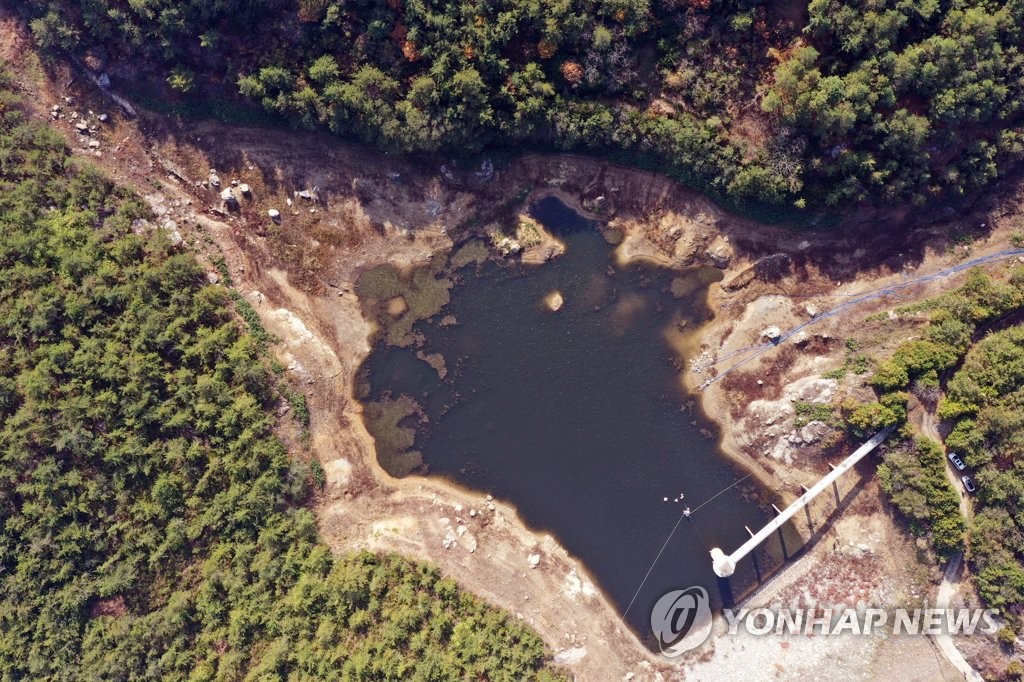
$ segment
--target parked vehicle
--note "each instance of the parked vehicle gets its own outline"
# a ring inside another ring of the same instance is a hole
[[[948,454],[948,458],[959,471],[963,471],[966,467],[966,466],[962,459],[955,452],[951,452]]]
[[[975,485],[969,476],[963,475],[961,479],[964,486],[968,493],[974,493],[977,489]]]

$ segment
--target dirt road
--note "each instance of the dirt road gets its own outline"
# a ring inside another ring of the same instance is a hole
[[[943,656],[970,682],[982,682],[982,675],[970,665],[956,647],[951,634],[941,633],[932,637]],[[958,553],[951,557],[944,571],[942,581],[939,586],[936,599],[937,608],[944,609],[949,607],[951,598],[959,588],[959,578],[962,559],[962,553]],[[947,459],[945,469],[947,476],[960,498],[960,514],[968,521],[972,518],[973,510],[968,494]],[[923,434],[942,445],[943,441],[940,435],[936,415],[922,404],[920,428]]]
[[[969,522],[973,517],[973,508],[969,495],[964,488],[960,478],[946,457],[945,474],[959,497],[960,512],[964,519]],[[941,446],[944,442],[938,428],[938,421],[936,415],[924,405],[921,405],[921,414],[920,427],[922,434],[932,439]]]
[[[956,647],[950,634],[945,633],[933,636],[936,644],[949,663],[955,667],[969,682],[983,682],[983,676],[971,666]],[[944,609],[949,607],[951,597],[959,586],[959,571],[962,559],[962,553],[956,553],[950,560],[944,572],[943,579],[938,591],[936,603],[937,608]]]

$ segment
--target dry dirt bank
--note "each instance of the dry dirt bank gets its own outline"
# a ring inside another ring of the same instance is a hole
[[[774,661],[770,676],[786,677],[795,671],[832,675],[842,659],[850,670],[874,669],[882,680],[895,653],[907,662],[928,659],[927,641],[908,639],[848,650],[846,657],[802,641],[799,662],[784,662],[789,646],[774,639],[737,643],[727,640],[679,664],[652,657],[622,623],[576,561],[548,536],[528,531],[508,506],[430,479],[391,480],[379,467],[352,394],[355,371],[368,352],[371,329],[352,290],[359,272],[378,263],[414,264],[499,220],[526,197],[552,193],[622,231],[621,260],[646,259],[671,267],[707,261],[723,269],[725,279],[708,294],[717,318],[679,341],[714,357],[757,341],[764,326],[786,327],[806,313],[805,303],[824,311],[844,292],[870,288],[899,277],[906,268],[926,272],[965,256],[950,246],[945,227],[903,234],[887,229],[882,217],[865,214],[857,233],[800,233],[761,225],[728,214],[702,196],[655,175],[575,156],[525,156],[489,176],[475,168],[421,167],[322,135],[232,127],[210,122],[172,122],[156,116],[127,119],[102,94],[80,86],[63,67],[50,74],[35,61],[21,27],[0,16],[2,59],[19,65],[18,81],[37,117],[48,118],[53,103],[64,107],[57,124],[74,148],[144,195],[158,216],[154,223],[209,263],[211,280],[222,277],[219,261],[280,343],[276,348],[291,377],[307,389],[313,422],[310,450],[324,465],[329,484],[317,504],[323,535],[335,550],[371,547],[431,560],[469,589],[531,623],[581,680],[681,677],[719,680],[718,670],[747,679],[763,677],[762,659]],[[747,368],[749,380],[716,383],[703,393],[704,408],[722,427],[723,447],[785,496],[822,473],[827,459],[817,434],[794,428],[789,398],[830,400],[863,390],[855,378],[829,384],[816,377],[844,361],[844,339],[864,334],[862,317],[849,316],[821,324],[806,339],[768,353]],[[830,584],[829,598],[841,601],[906,591],[913,599],[927,592],[930,576],[917,564],[915,546],[892,525],[870,481],[856,488],[842,518],[826,524],[827,505],[816,511],[822,521],[808,556],[786,572],[815,576],[811,584]],[[1014,214],[1001,208],[984,217],[986,237],[970,246],[975,254],[997,249],[1006,240]],[[249,196],[238,196],[238,210],[224,210],[219,193],[234,181],[250,186]],[[84,118],[96,130],[80,135],[73,125]],[[704,379],[687,371],[680,379],[698,387]],[[905,679],[936,679],[918,674],[908,663]],[[266,217],[270,208],[282,213],[279,224]],[[294,195],[303,189],[317,194],[311,201]],[[209,186],[212,173],[220,180],[220,189]],[[879,339],[879,348],[900,339]]]

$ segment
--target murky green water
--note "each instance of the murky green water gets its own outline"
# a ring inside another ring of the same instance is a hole
[[[556,200],[548,198],[532,208],[535,216],[567,243],[567,253],[543,266],[496,264],[463,267],[449,303],[434,319],[413,326],[423,339],[422,348],[378,345],[364,367],[369,401],[415,400],[423,413],[400,422],[406,430],[382,435],[390,443],[419,452],[426,472],[512,502],[529,525],[551,532],[586,565],[591,575],[623,612],[676,523],[678,527],[626,616],[640,635],[647,634],[650,606],[666,591],[698,584],[718,595],[707,549],[716,545],[730,551],[748,538],[744,525],[755,529],[769,518],[752,500],[753,479],[708,502],[744,475],[719,455],[715,427],[700,415],[679,385],[680,362],[665,341],[665,329],[682,323],[693,329],[709,316],[705,301],[710,269],[678,273],[650,267],[615,268],[610,246],[596,229]],[[753,568],[747,561],[732,581],[737,593],[753,582]],[[401,474],[416,462],[392,454],[382,463]],[[557,313],[545,307],[544,296],[557,289],[564,297],[564,307]],[[444,356],[444,378],[421,358],[435,354]],[[394,409],[390,426],[408,411]],[[679,522],[685,506],[696,511]]]

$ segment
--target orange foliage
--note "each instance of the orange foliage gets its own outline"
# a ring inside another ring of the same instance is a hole
[[[413,62],[419,58],[419,54],[413,41],[405,40],[402,46],[402,50],[403,54],[408,61]]]
[[[545,59],[549,59],[557,53],[557,45],[547,40],[541,40],[538,44],[538,51],[540,56]]]
[[[579,84],[583,78],[583,69],[576,61],[566,60],[560,67],[561,72],[566,81],[574,85]]]

